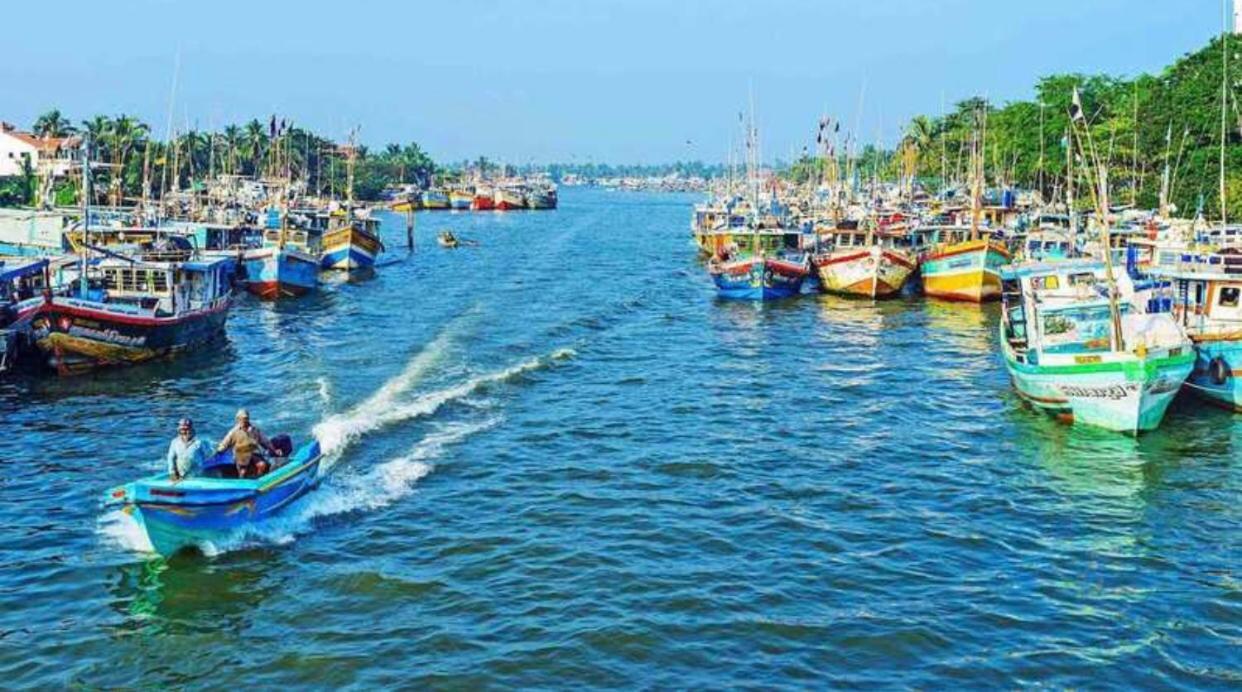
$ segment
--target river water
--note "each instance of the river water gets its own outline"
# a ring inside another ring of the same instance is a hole
[[[879,303],[815,296],[769,305],[719,303],[687,237],[692,197],[570,189],[557,212],[419,215],[414,253],[404,250],[404,219],[385,216],[390,261],[372,280],[332,285],[307,300],[275,305],[240,299],[221,348],[169,362],[79,379],[21,379],[0,384],[0,677],[5,687],[178,685],[645,687],[974,686],[1236,686],[1242,683],[1242,509],[1242,425],[1233,414],[1178,400],[1160,431],[1137,439],[1063,425],[1026,409],[1011,392],[993,339],[997,310],[908,299]],[[181,415],[195,418],[201,434],[216,440],[243,404],[267,433],[318,434],[331,458],[331,476],[282,518],[224,545],[165,561],[142,554],[133,527],[99,505],[104,490],[155,469]],[[438,249],[434,234],[447,227],[479,246]]]

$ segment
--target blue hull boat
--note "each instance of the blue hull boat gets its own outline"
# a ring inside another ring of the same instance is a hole
[[[799,295],[808,270],[801,258],[795,261],[777,258],[746,258],[729,262],[713,263],[708,269],[717,288],[719,297],[724,299],[766,301],[785,299]]]
[[[120,505],[121,511],[132,516],[144,530],[154,550],[161,555],[170,556],[183,549],[219,543],[247,526],[271,517],[317,486],[320,480],[319,467],[322,456],[318,441],[311,441],[285,459],[272,459],[280,464],[260,478],[244,479],[225,477],[234,468],[231,454],[227,452],[213,456],[206,467],[190,478],[174,481],[162,473],[114,488],[105,496],[105,505]]]

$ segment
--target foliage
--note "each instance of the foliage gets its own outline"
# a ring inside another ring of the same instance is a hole
[[[1223,57],[1220,37],[1200,50],[1184,56],[1157,75],[1140,75],[1130,79],[1106,75],[1055,74],[1036,81],[1034,98],[996,106],[977,96],[964,100],[942,116],[919,115],[912,119],[896,149],[914,148],[917,177],[934,184],[967,182],[971,141],[980,112],[987,183],[1040,189],[1047,199],[1062,196],[1067,177],[1067,140],[1073,91],[1079,91],[1088,126],[1076,128],[1088,146],[1093,145],[1109,173],[1111,203],[1157,206],[1166,163],[1170,174],[1169,200],[1183,213],[1193,213],[1203,198],[1205,214],[1219,216]],[[1227,131],[1225,135],[1226,184],[1229,218],[1242,220],[1242,110],[1237,102],[1238,77],[1231,77],[1228,88]],[[896,179],[902,156],[866,147],[855,167],[863,179],[875,173]],[[1072,168],[1080,205],[1087,206],[1088,167],[1075,142]],[[791,165],[785,175],[800,182],[820,173],[823,165],[805,156]],[[1242,75],[1242,40],[1226,36],[1230,75]]]
[[[75,126],[56,109],[40,115],[31,129],[40,136],[82,135],[89,143],[92,165],[92,190],[95,203],[122,204],[168,191],[201,185],[214,176],[229,175],[258,178],[287,176],[306,181],[313,193],[346,195],[348,184],[348,147],[274,117],[268,123],[255,119],[243,124],[230,124],[215,132],[193,130],[174,134],[169,143],[151,137],[151,126],[123,113],[114,117],[98,115]],[[407,182],[429,187],[441,169],[415,142],[404,146],[391,144],[376,155],[359,145],[355,151],[354,198],[373,201],[386,186]],[[0,181],[0,205],[29,203],[23,178]],[[56,203],[76,202],[76,184],[56,189]]]

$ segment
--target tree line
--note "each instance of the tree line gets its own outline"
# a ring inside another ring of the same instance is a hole
[[[1237,77],[1225,81],[1225,74],[1242,75],[1238,37],[1218,37],[1200,50],[1183,56],[1159,73],[1126,78],[1106,75],[1056,74],[1037,80],[1032,100],[1020,100],[997,106],[980,97],[966,98],[944,114],[912,117],[896,147],[882,150],[872,146],[855,153],[854,168],[863,179],[873,174],[893,180],[911,168],[915,178],[934,188],[967,182],[971,141],[976,130],[982,130],[987,184],[1040,190],[1046,199],[1061,198],[1069,170],[1080,192],[1091,184],[1089,165],[1076,153],[1066,154],[1074,89],[1079,92],[1086,128],[1109,172],[1110,198],[1114,204],[1135,204],[1146,209],[1157,207],[1167,171],[1169,200],[1181,215],[1203,214],[1219,219],[1222,105],[1224,109],[1225,194],[1228,219],[1242,219],[1242,115],[1236,99]],[[825,168],[824,157],[804,155],[786,173],[797,182],[820,178]],[[843,171],[845,152],[834,152]],[[1083,193],[1079,202],[1086,209],[1091,203]]]
[[[132,203],[145,197],[153,199],[174,190],[199,189],[213,176],[232,175],[254,178],[285,177],[305,181],[312,194],[344,196],[348,180],[348,163],[352,155],[354,165],[353,194],[357,200],[375,200],[386,186],[407,183],[428,187],[443,170],[416,142],[403,145],[393,143],[374,151],[363,145],[347,146],[274,116],[266,122],[256,119],[212,131],[188,130],[163,141],[153,136],[151,127],[140,119],[124,114],[113,117],[101,115],[75,123],[56,109],[38,116],[30,131],[38,137],[84,136],[91,146],[93,203],[118,205]],[[32,204],[37,189],[36,172],[28,167],[21,177],[0,181],[0,204]],[[53,190],[55,204],[77,204],[80,178],[73,176],[58,183]]]

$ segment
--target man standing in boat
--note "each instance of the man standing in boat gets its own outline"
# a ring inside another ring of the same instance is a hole
[[[183,417],[178,424],[178,435],[170,443],[167,455],[168,470],[170,478],[175,481],[188,477],[192,472],[199,471],[205,467],[208,460],[208,451],[202,440],[196,437],[192,420]]]
[[[280,450],[274,447],[258,427],[251,424],[248,412],[245,408],[237,410],[235,425],[217,446],[217,453],[232,449],[238,478],[258,477],[266,471],[267,464],[258,453],[262,450],[274,456],[280,456]]]

